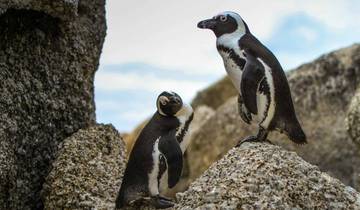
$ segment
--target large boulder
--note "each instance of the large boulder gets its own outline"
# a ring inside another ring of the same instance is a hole
[[[13,168],[14,162],[15,164],[15,159],[13,151],[13,147],[10,142],[6,141],[3,141],[0,139],[0,209],[9,209],[10,205],[9,201],[7,196],[9,191],[13,186],[12,186],[15,182],[16,181],[14,175],[15,171]],[[4,138],[5,134],[0,130],[0,138],[3,138]]]
[[[53,164],[53,167],[45,182],[42,195],[44,201],[45,209],[51,210],[56,209],[114,209],[115,200],[121,184],[121,180],[126,166],[126,154],[125,145],[120,136],[113,126],[109,125],[97,125],[85,129],[81,129],[70,137],[64,140],[58,153],[59,154]]]
[[[60,18],[60,19],[64,20],[68,20],[73,18],[77,16],[77,12],[78,8],[79,0],[25,0],[27,1],[21,0],[2,0],[0,3],[0,14],[4,13],[5,12],[9,9],[20,9],[33,10],[43,12],[54,17]]]
[[[99,58],[106,31],[105,14],[105,0],[53,0],[8,0],[0,2],[0,123],[1,145],[11,145],[8,156],[13,158],[14,162],[2,173],[10,174],[8,188],[1,187],[0,203],[8,203],[7,209],[42,209],[43,205],[40,199],[40,191],[45,178],[48,173],[59,143],[76,131],[95,123],[94,85],[93,85],[94,75],[99,63]]]
[[[359,87],[356,93],[351,102],[346,120],[347,125],[347,129],[349,133],[349,134],[355,143],[359,146],[360,146],[360,87]]]
[[[203,90],[198,92],[192,102],[192,105],[195,109],[200,106],[203,105],[210,107],[213,109],[217,109],[220,106],[231,97],[232,97],[238,94],[229,77],[225,75],[225,77],[221,79],[212,85],[207,88]]]
[[[306,162],[295,153],[284,150],[279,147],[265,143],[245,143],[239,148],[235,148],[231,150],[220,160],[213,165],[199,178],[195,182],[191,184],[189,189],[183,193],[177,193],[178,203],[174,209],[184,209],[188,210],[193,209],[226,209],[230,210],[243,209],[353,209],[360,209],[360,194],[354,189],[343,184],[338,180],[331,177],[314,166]]]
[[[360,189],[359,175],[360,171],[360,159],[359,150],[347,134],[346,127],[344,123],[348,105],[360,81],[360,45],[355,45],[342,49],[323,56],[290,72],[288,78],[297,114],[308,138],[308,144],[304,146],[297,146],[290,142],[287,137],[274,132],[268,138],[283,147],[296,152],[307,161],[318,166],[322,170],[339,179],[347,185]],[[242,122],[237,112],[237,106],[236,97],[232,97],[216,110],[215,114],[197,131],[192,134],[192,142],[188,149],[189,175],[189,179],[193,180],[199,176],[215,161],[219,159],[241,139],[251,134],[255,134],[257,129],[255,125],[250,126]]]

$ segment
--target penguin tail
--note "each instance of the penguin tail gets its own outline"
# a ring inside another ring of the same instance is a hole
[[[290,140],[297,144],[305,144],[307,143],[307,139],[305,134],[298,121],[296,120],[295,122],[287,123],[285,125],[285,131]]]

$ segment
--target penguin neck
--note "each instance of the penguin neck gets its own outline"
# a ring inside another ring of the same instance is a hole
[[[239,46],[238,41],[239,41],[241,37],[245,35],[245,33],[239,29],[237,29],[237,30],[231,33],[221,35],[221,36],[216,39],[216,45],[219,46],[223,46],[230,49],[235,49],[233,50],[239,49]]]
[[[173,116],[165,116],[161,114],[157,111],[153,116],[151,120],[152,121],[156,122],[152,124],[154,124],[158,125],[158,128],[162,130],[169,130],[177,128],[180,124],[180,123],[177,117]]]

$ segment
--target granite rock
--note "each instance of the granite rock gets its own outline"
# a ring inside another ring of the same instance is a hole
[[[63,20],[70,20],[76,17],[78,13],[77,12],[78,8],[79,0],[24,0],[2,0],[0,3],[0,15],[4,13],[8,10],[14,9],[18,10],[22,9],[23,10],[31,10],[43,12],[51,16],[59,18]]]
[[[55,209],[113,209],[115,204],[115,200],[121,184],[121,180],[126,166],[126,153],[125,144],[122,140],[120,135],[112,125],[98,125],[82,129],[63,141],[57,157],[53,164],[52,170],[46,178],[42,193],[45,208],[50,210]]]
[[[8,204],[7,209],[42,209],[43,205],[39,193],[60,142],[81,128],[87,127],[95,123],[94,84],[93,86],[94,75],[99,63],[99,58],[106,31],[105,14],[105,0],[83,0],[79,1],[65,0],[26,0],[1,1],[0,26],[0,119],[1,148],[11,146],[8,152],[9,160],[7,170],[9,187],[0,189],[0,206],[4,203]]]
[[[202,175],[195,182],[191,184],[189,189],[183,193],[177,193],[178,203],[174,209],[194,209],[198,210],[213,209],[293,209],[360,209],[360,194],[352,188],[343,184],[338,180],[321,171],[317,167],[306,162],[295,153],[284,150],[277,146],[271,145],[267,143],[245,143],[239,148],[234,148],[227,153],[223,158],[214,164]]]

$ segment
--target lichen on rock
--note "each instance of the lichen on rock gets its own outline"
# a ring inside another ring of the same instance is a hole
[[[42,195],[44,202],[45,209],[51,210],[54,209],[113,209],[115,204],[116,197],[121,184],[121,180],[126,166],[126,154],[125,145],[120,136],[113,126],[109,125],[97,125],[85,129],[81,129],[70,137],[64,140],[59,151],[50,173],[47,177],[43,188]]]
[[[306,162],[295,153],[284,150],[279,147],[265,143],[245,143],[239,148],[234,148],[227,153],[224,157],[214,164],[202,175],[195,182],[191,184],[189,189],[183,193],[177,193],[178,203],[175,208],[180,209],[272,209],[360,209],[360,194],[352,188],[344,185],[338,180],[331,177],[314,166]]]

